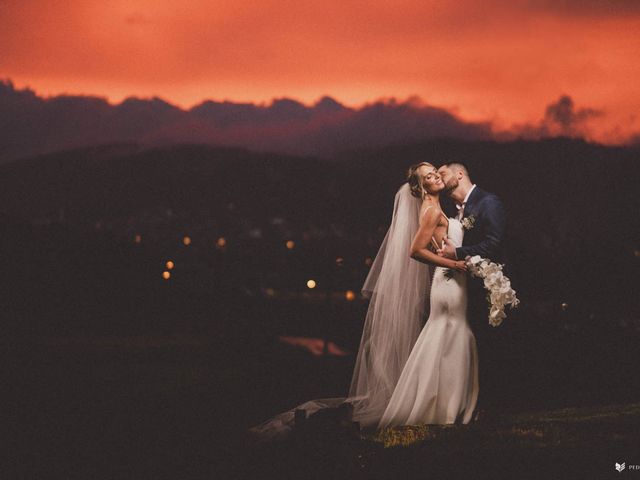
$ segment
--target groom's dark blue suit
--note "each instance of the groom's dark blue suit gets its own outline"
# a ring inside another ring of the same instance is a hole
[[[504,208],[497,196],[475,187],[469,196],[464,207],[462,218],[475,218],[474,226],[464,232],[463,246],[456,248],[457,259],[464,259],[468,256],[480,255],[497,263],[502,262],[502,247],[506,226],[506,218]]]
[[[497,196],[475,187],[472,191],[464,206],[462,218],[474,219],[472,228],[465,230],[462,246],[456,249],[457,259],[464,259],[468,256],[478,255],[497,263],[504,262],[503,246],[506,227],[506,216],[504,207]],[[486,299],[483,280],[471,277],[468,282],[468,321],[476,338],[478,348],[480,393],[478,405],[484,408],[491,404],[498,392],[495,391],[496,370],[499,364],[493,339],[496,333],[495,327],[490,326],[488,322],[489,306]]]

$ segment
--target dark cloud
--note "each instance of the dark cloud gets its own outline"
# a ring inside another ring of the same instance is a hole
[[[636,132],[638,133],[633,134],[630,139],[629,144],[638,147],[640,147],[640,132]]]
[[[546,110],[544,120],[544,125],[552,132],[559,129],[561,134],[570,136],[582,134],[582,129],[586,121],[590,119],[602,116],[604,112],[589,108],[583,108],[576,110],[572,98],[566,95],[562,95],[558,101],[549,105]]]
[[[146,145],[163,145],[177,143],[198,143],[225,146],[238,146],[254,150],[327,157],[333,157],[349,150],[419,142],[435,138],[508,140],[517,137],[536,139],[556,136],[591,138],[592,120],[603,116],[604,112],[591,108],[577,107],[570,96],[564,95],[546,107],[543,118],[537,123],[515,126],[506,131],[496,132],[490,122],[466,122],[445,109],[425,105],[415,98],[402,102],[393,99],[371,103],[359,108],[348,107],[329,97],[324,97],[311,106],[286,98],[277,99],[266,105],[243,103],[206,101],[186,111],[159,98],[144,99],[129,98],[117,105],[110,104],[104,98],[66,95],[44,98],[27,89],[15,89],[10,81],[0,81],[0,162],[52,151],[96,145],[130,142]],[[637,142],[639,138],[635,137],[627,143]]]
[[[545,113],[543,119],[536,124],[517,125],[513,127],[508,131],[497,134],[497,138],[502,139],[511,139],[515,137],[521,137],[531,139],[535,139],[560,136],[569,137],[590,138],[589,125],[590,120],[604,116],[605,112],[591,108],[576,108],[574,101],[569,95],[562,95],[557,101],[550,104],[546,107]]]
[[[157,144],[192,142],[244,147],[256,150],[319,156],[331,156],[341,151],[363,147],[371,147],[443,137],[470,139],[491,138],[491,124],[466,122],[444,109],[421,105],[415,101],[399,102],[392,100],[375,102],[358,109],[346,107],[330,97],[324,97],[311,107],[284,97],[267,105],[207,101],[189,110],[184,110],[158,98],[146,99],[130,98],[117,105],[111,105],[103,98],[79,96],[40,97],[30,90],[17,90],[10,81],[0,82],[0,161],[53,151],[99,144],[130,142]]]

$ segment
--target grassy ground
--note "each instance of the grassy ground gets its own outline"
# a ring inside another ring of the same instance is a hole
[[[379,479],[394,478],[530,478],[535,479],[592,478],[596,479],[614,477],[620,473],[614,469],[615,463],[640,464],[640,403],[584,408],[573,408],[503,415],[494,424],[444,427],[428,426],[391,429],[383,433],[354,436],[347,431],[329,428],[294,436],[281,444],[256,446],[252,454],[254,462],[237,471],[248,478],[363,478]],[[640,475],[640,471],[625,471],[629,475]]]
[[[4,398],[9,401],[2,435],[8,446],[0,470],[2,479],[224,479],[275,479],[492,478],[606,478],[617,475],[640,476],[629,467],[640,463],[640,402],[617,395],[618,402],[574,397],[576,408],[556,408],[539,400],[550,396],[525,398],[520,405],[503,408],[496,424],[447,427],[419,427],[402,429],[379,436],[322,421],[280,443],[253,444],[246,437],[246,427],[303,401],[345,391],[352,365],[347,357],[315,358],[302,351],[256,342],[251,352],[200,335],[131,337],[59,338],[23,341],[13,340],[3,342]],[[622,474],[614,470],[615,462],[628,464]],[[280,363],[264,362],[264,358],[281,358]]]

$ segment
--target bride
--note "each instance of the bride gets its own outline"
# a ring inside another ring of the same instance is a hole
[[[440,207],[439,196],[445,185],[433,165],[423,163],[410,169],[409,182],[412,194],[422,200],[419,218],[419,227],[411,246],[411,258],[436,266],[430,292],[430,315],[407,360],[387,406],[378,424],[379,428],[400,425],[468,423],[472,418],[478,395],[478,359],[475,339],[466,319],[467,300],[465,266],[463,261],[442,262],[440,257],[428,248],[443,244],[446,237],[457,246],[462,245],[463,229],[460,221],[445,216]]]
[[[455,243],[461,244],[463,231],[459,222],[445,217],[439,205],[439,193],[446,187],[433,165],[425,162],[410,167],[407,182],[396,192],[392,221],[363,287],[363,294],[370,299],[348,397],[311,400],[289,411],[282,413],[251,429],[252,433],[263,438],[274,438],[292,430],[296,410],[304,410],[306,415],[347,403],[353,408],[352,419],[364,427],[383,427],[397,425],[433,423],[452,423],[462,417],[464,424],[470,420],[478,392],[476,342],[466,322],[465,263],[438,256],[434,251],[448,237]],[[431,304],[429,319],[422,330],[429,304]],[[431,266],[436,266],[431,290]]]

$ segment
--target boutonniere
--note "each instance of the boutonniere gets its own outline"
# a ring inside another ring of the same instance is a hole
[[[467,230],[471,230],[474,226],[476,219],[474,215],[469,215],[471,216],[466,217],[461,220],[461,222],[463,229]]]

